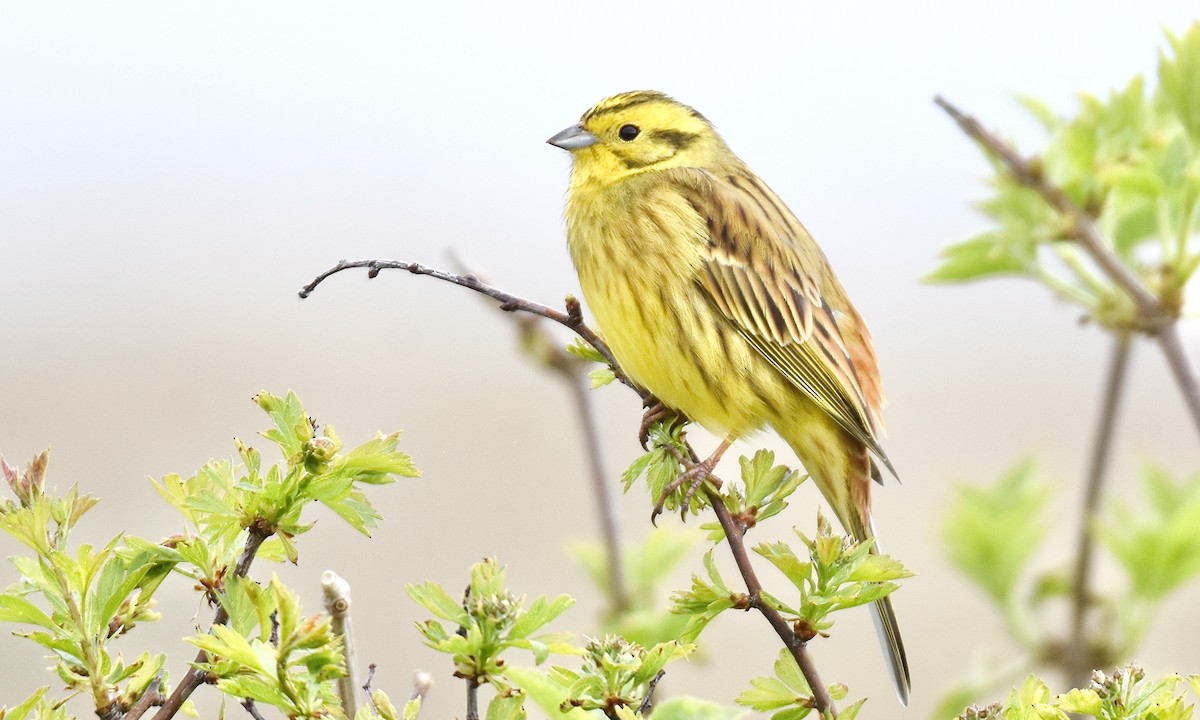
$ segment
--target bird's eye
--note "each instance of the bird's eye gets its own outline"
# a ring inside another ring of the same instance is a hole
[[[627,142],[634,140],[639,135],[640,129],[636,126],[631,124],[627,124],[620,127],[618,134],[620,139]]]

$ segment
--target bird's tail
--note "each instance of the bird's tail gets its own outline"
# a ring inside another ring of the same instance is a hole
[[[898,698],[903,705],[908,705],[911,684],[908,664],[902,639],[890,597],[885,597],[873,603],[873,617],[879,640],[889,666]]]
[[[845,530],[858,542],[872,542],[870,553],[881,553],[870,516],[871,462],[864,446],[860,452],[850,453],[849,472],[836,474],[851,479],[840,483],[830,482],[830,478],[818,468],[806,467],[826,498]],[[911,687],[909,666],[890,595],[873,603],[873,615],[881,646],[892,677],[897,695],[901,703],[907,706]],[[862,468],[854,468],[859,464],[861,460]]]

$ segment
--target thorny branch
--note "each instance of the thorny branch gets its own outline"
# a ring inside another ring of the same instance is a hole
[[[1155,337],[1166,357],[1196,427],[1200,431],[1200,374],[1180,339],[1177,320],[1178,311],[1170,309],[1113,253],[1111,243],[1103,236],[1091,215],[1069,198],[1061,188],[1048,179],[1037,163],[1022,157],[1013,147],[985,129],[978,120],[939,96],[933,101],[955,120],[962,131],[984,148],[988,153],[1002,162],[1015,182],[1034,191],[1048,204],[1070,222],[1069,238],[1083,248],[1100,269],[1131,298],[1138,310],[1140,329]]]
[[[351,268],[369,268],[369,277],[375,278],[381,269],[403,269],[415,274],[426,275],[471,289],[499,301],[501,310],[526,312],[541,316],[567,327],[596,349],[611,366],[618,379],[631,388],[645,401],[651,396],[627,379],[607,346],[597,333],[584,323],[578,301],[568,296],[566,312],[510,294],[483,282],[473,275],[461,275],[435,269],[416,263],[382,260],[341,260],[333,267],[319,275],[299,292],[300,298],[307,298],[322,281],[335,274]],[[761,600],[762,588],[750,562],[743,538],[745,528],[738,526],[717,494],[705,487],[709,501],[723,528],[731,550],[750,595],[750,604],[764,616],[796,660],[812,690],[814,707],[822,717],[837,718],[836,708],[807,650],[806,641],[798,636],[779,613]],[[685,442],[689,455],[696,459],[696,452]]]

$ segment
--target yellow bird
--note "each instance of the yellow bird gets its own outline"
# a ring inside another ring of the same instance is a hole
[[[627,376],[666,405],[726,439],[701,468],[710,472],[729,443],[769,425],[791,446],[849,534],[859,541],[873,540],[870,492],[872,478],[881,481],[876,459],[895,473],[878,443],[884,401],[877,364],[867,328],[812,237],[775,193],[733,153],[703,114],[657,91],[635,91],[609,97],[586,112],[578,122],[547,141],[573,154],[573,165],[566,208],[567,242],[586,300],[611,350]],[[901,702],[907,704],[910,685],[908,665],[890,597],[874,603],[877,626]]]

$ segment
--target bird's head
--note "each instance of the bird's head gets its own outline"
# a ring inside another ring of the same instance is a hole
[[[585,113],[578,124],[568,127],[546,142],[573,153],[575,180],[606,185],[639,173],[676,167],[712,168],[728,150],[710,123],[699,112],[658,91],[634,91],[613,96],[603,100]]]

